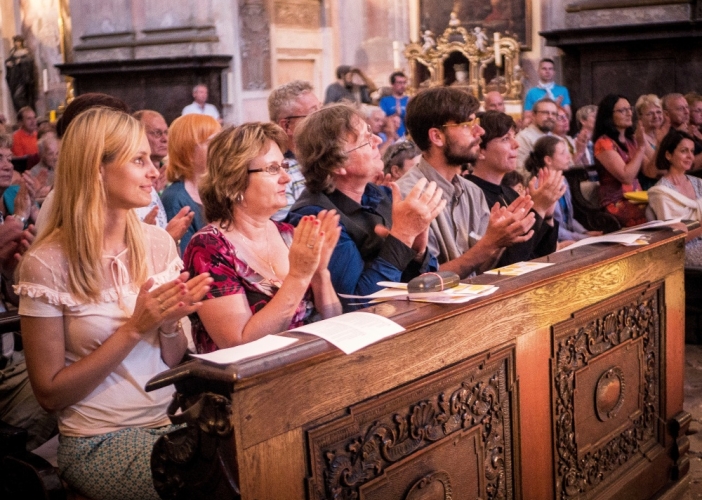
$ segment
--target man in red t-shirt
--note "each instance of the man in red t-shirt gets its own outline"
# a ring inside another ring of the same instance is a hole
[[[38,153],[37,138],[37,121],[35,112],[31,107],[25,106],[18,111],[17,119],[20,124],[20,128],[13,134],[13,141],[12,152],[14,156],[19,157],[29,155],[34,155]]]

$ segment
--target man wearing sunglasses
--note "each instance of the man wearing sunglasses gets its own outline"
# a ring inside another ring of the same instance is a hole
[[[294,133],[299,123],[310,114],[318,110],[322,106],[313,91],[311,83],[300,80],[295,80],[278,87],[271,92],[268,99],[268,105],[270,120],[282,127],[288,137],[287,149],[283,153],[289,167],[287,172],[291,179],[286,186],[287,205],[276,213],[271,219],[281,221],[285,219],[291,207],[299,197],[305,188],[305,181],[296,158],[296,147],[294,139]]]
[[[497,262],[504,248],[529,239],[532,235],[531,227],[534,223],[534,215],[529,212],[532,206],[530,199],[521,198],[506,207],[495,206],[489,208],[484,194],[476,185],[462,177],[462,165],[477,160],[481,137],[485,133],[475,115],[480,105],[476,98],[459,88],[445,87],[433,87],[420,92],[409,102],[407,110],[407,127],[412,138],[422,152],[422,158],[418,165],[409,170],[398,182],[403,194],[408,193],[416,183],[422,179],[435,182],[442,191],[445,207],[431,224],[428,245],[429,251],[437,256],[441,270],[456,272],[462,278],[490,269]]]

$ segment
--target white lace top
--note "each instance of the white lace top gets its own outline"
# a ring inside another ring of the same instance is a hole
[[[59,243],[49,243],[32,249],[25,255],[16,291],[20,296],[19,315],[35,317],[63,317],[65,337],[65,361],[67,366],[90,354],[117,330],[132,315],[139,287],[130,282],[127,267],[127,250],[116,256],[103,256],[104,271],[108,281],[99,302],[93,303],[80,301],[68,291],[67,259]],[[164,388],[148,393],[143,390],[148,379],[169,368],[161,359],[158,332],[154,333],[140,341],[118,367],[82,401],[62,410],[58,414],[60,433],[69,436],[93,436],[131,427],[160,427],[170,423],[166,415],[166,408],[171,398],[172,388]],[[163,230],[155,226],[142,224],[145,237],[148,275],[155,278],[155,287],[177,277],[182,267],[173,239]]]

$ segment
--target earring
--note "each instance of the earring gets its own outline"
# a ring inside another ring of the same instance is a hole
[[[235,202],[239,204],[243,202],[243,193],[239,192],[235,198]]]

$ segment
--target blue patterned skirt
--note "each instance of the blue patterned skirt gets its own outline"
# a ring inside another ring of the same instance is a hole
[[[153,484],[150,463],[153,446],[159,437],[180,427],[172,425],[153,429],[145,428],[128,428],[114,432],[91,437],[74,437],[60,436],[58,452],[58,464],[61,477],[74,489],[93,500],[160,500]]]

